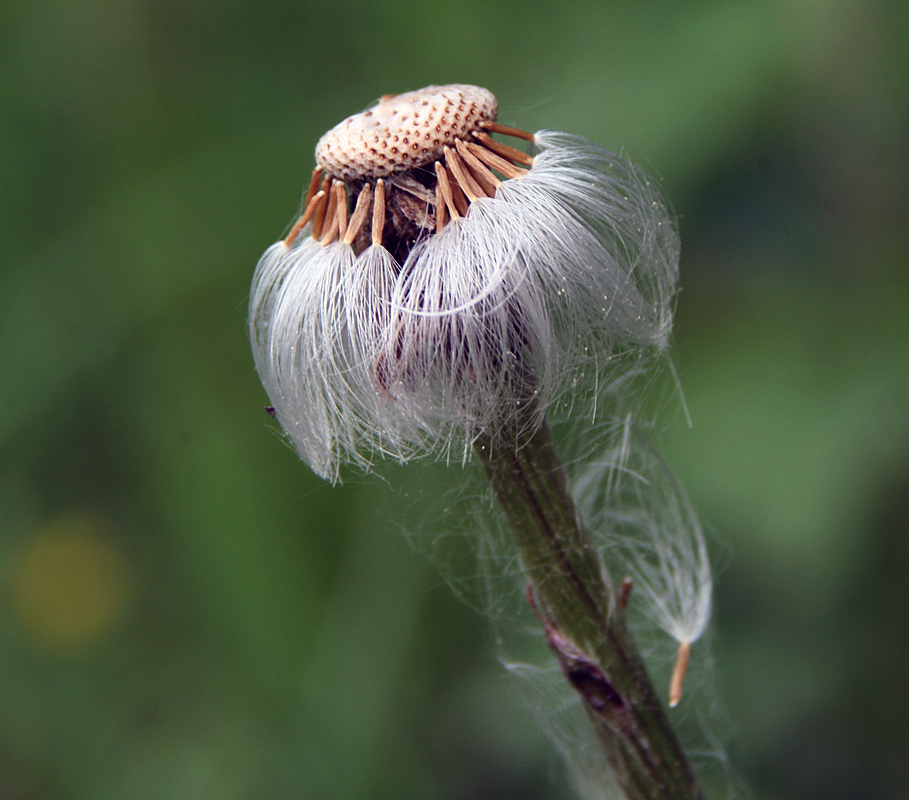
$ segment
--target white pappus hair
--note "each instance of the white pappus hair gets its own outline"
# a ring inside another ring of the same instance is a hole
[[[639,607],[644,618],[664,631],[680,644],[689,645],[705,634],[711,615],[712,591],[712,572],[702,527],[682,485],[628,413],[595,453],[574,467],[572,478],[573,492],[580,512],[603,552],[604,560],[633,582],[632,599]]]
[[[273,245],[260,259],[251,288],[249,326],[257,368],[279,419],[297,451],[319,475],[336,481],[343,461],[367,469],[378,456],[402,460],[427,451],[465,457],[477,433],[495,422],[508,422],[510,410],[533,399],[541,414],[579,389],[580,376],[608,369],[611,360],[630,351],[665,348],[670,331],[677,280],[679,242],[672,220],[650,179],[628,160],[576,136],[546,131],[533,134],[535,152],[530,170],[499,183],[493,195],[472,200],[466,214],[419,238],[400,264],[380,241],[360,250],[343,240],[325,244],[307,235]]]

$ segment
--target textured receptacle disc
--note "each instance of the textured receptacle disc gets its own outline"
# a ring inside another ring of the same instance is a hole
[[[443,86],[434,86],[384,99],[370,109],[347,118],[320,139],[316,148],[316,162],[329,176],[346,181],[382,177],[427,165],[442,158],[444,149],[482,129],[480,123],[496,121],[497,99],[487,90],[476,86],[455,84]]]

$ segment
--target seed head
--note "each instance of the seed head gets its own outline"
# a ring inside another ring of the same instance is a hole
[[[496,98],[483,88],[453,84],[386,98],[330,130],[316,145],[316,168],[303,202],[304,211],[285,239],[272,246],[259,262],[250,295],[250,332],[257,366],[278,418],[301,455],[320,474],[336,480],[340,462],[349,460],[367,468],[378,455],[403,459],[424,451],[467,453],[480,432],[505,423],[530,402],[541,411],[588,385],[623,352],[664,347],[671,325],[678,252],[675,229],[651,181],[630,162],[580,138],[552,132],[530,133],[498,124]]]
[[[497,99],[487,90],[469,85],[429,86],[418,91],[395,96],[386,96],[373,108],[349,117],[324,135],[316,146],[316,162],[327,175],[342,181],[383,178],[404,171],[421,167],[444,159],[444,147],[454,147],[456,143],[482,131],[481,123],[496,121]]]

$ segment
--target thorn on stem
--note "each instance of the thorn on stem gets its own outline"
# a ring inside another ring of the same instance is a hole
[[[627,608],[630,599],[630,595],[633,587],[633,580],[630,576],[626,576],[623,580],[619,591],[618,600],[619,607],[623,609]]]

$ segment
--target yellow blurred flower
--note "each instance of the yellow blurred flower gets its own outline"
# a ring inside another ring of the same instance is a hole
[[[101,518],[85,513],[71,513],[56,520],[36,532],[24,545],[14,563],[11,585],[13,607],[27,637],[44,649],[54,651],[78,649],[91,645],[109,633],[125,612],[130,592],[129,571],[116,541]]]

